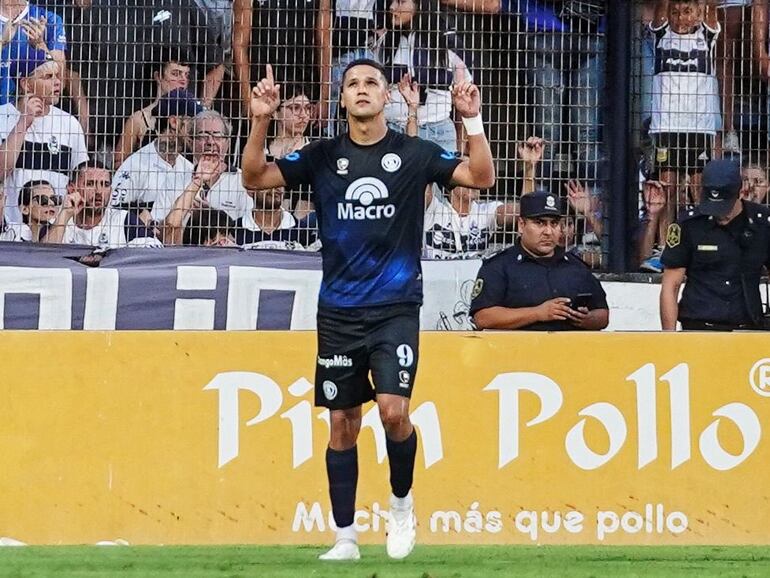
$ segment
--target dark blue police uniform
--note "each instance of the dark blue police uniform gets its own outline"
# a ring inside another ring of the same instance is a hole
[[[548,300],[560,297],[574,299],[580,294],[591,294],[589,309],[608,309],[606,295],[600,283],[592,274],[588,266],[573,254],[565,252],[563,248],[557,247],[552,257],[535,258],[518,244],[495,255],[484,262],[478,273],[470,309],[471,316],[481,309],[498,306],[510,308],[536,307]],[[524,330],[559,331],[578,329],[567,320],[555,320],[546,322],[537,322],[520,329]]]
[[[741,201],[741,211],[724,225],[719,224],[718,217],[728,218],[736,209],[742,182],[740,168],[737,163],[724,159],[709,162],[704,169],[702,199],[697,209],[689,211],[680,221],[669,226],[665,247],[661,259],[665,269],[686,269],[687,279],[678,309],[678,318],[684,330],[712,330],[761,329],[763,324],[762,307],[759,287],[762,268],[770,264],[770,211],[767,207],[746,201]]]

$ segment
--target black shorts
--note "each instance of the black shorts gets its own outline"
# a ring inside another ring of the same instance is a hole
[[[397,304],[378,307],[347,309],[319,308],[317,320],[318,349],[315,380],[315,405],[334,409],[349,409],[375,399],[376,394],[386,393],[411,398],[418,361],[419,331],[419,304]]]
[[[700,172],[703,168],[712,158],[712,151],[714,143],[714,136],[700,133],[658,133],[652,135],[654,146],[655,167],[659,170],[671,169],[676,170],[685,170],[689,173]]]

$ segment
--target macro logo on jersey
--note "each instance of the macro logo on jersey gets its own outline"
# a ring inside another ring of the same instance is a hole
[[[345,193],[345,202],[339,202],[337,215],[339,220],[378,220],[384,218],[392,218],[395,213],[395,206],[391,204],[383,204],[382,201],[387,200],[389,196],[387,187],[381,180],[371,177],[364,177],[356,180],[349,185]]]

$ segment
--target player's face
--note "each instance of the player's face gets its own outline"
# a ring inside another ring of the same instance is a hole
[[[536,256],[545,257],[552,255],[556,246],[562,238],[563,234],[562,229],[563,223],[562,219],[547,216],[537,217],[519,218],[519,228],[521,235],[521,244],[528,252]]]
[[[80,193],[83,197],[85,208],[99,209],[104,207],[111,194],[111,182],[109,170],[98,168],[88,168],[80,172],[75,185]]]
[[[25,92],[42,98],[45,103],[49,105],[54,105],[58,103],[61,93],[61,77],[58,63],[54,62],[48,62],[35,69],[31,76],[24,80]]]
[[[179,63],[171,62],[164,67],[162,74],[158,79],[161,94],[166,94],[171,91],[177,89],[187,89],[189,84],[190,76],[190,67]]]
[[[287,136],[301,136],[305,131],[310,121],[312,109],[312,104],[306,95],[297,95],[282,103],[276,114],[276,120],[281,123],[283,130],[279,130],[279,137],[283,134]]]
[[[29,215],[30,221],[38,224],[52,221],[57,215],[60,204],[60,200],[51,186],[41,184],[32,188],[31,193],[31,202],[28,208],[23,208],[22,211]]]
[[[672,31],[678,34],[686,34],[691,32],[701,21],[701,10],[697,2],[669,2],[668,19]]]
[[[381,114],[388,99],[388,87],[380,71],[369,65],[359,65],[352,68],[348,71],[343,80],[342,95],[342,105],[351,117],[364,120]]]
[[[758,167],[749,167],[742,170],[743,185],[741,191],[741,196],[746,200],[757,203],[764,203],[768,193],[768,181],[766,172]]]
[[[224,159],[229,150],[230,139],[226,128],[220,119],[216,118],[204,118],[195,122],[194,134],[191,134],[193,150],[193,155],[196,160],[202,156],[214,154]]]
[[[284,196],[284,188],[274,188],[258,191],[257,191],[254,197],[254,206],[256,210],[262,210],[273,211],[281,208]]]
[[[414,17],[416,10],[415,0],[393,0],[390,4],[390,10],[391,20],[394,27],[403,27],[409,25]]]

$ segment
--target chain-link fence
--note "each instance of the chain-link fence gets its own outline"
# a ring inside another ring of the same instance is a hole
[[[482,88],[483,115],[499,177],[493,190],[429,189],[426,196],[424,257],[459,258],[486,254],[515,242],[519,195],[542,187],[562,197],[568,210],[562,242],[597,270],[605,265],[615,237],[624,235],[636,254],[628,269],[656,270],[666,225],[699,201],[699,172],[710,157],[730,155],[744,165],[744,195],[752,200],[767,203],[767,0],[719,2],[632,2],[632,74],[627,86],[608,86],[606,49],[608,1],[595,0],[211,0],[0,0],[2,59],[0,70],[0,159],[4,182],[4,239],[92,244],[98,246],[200,244],[317,249],[317,224],[310,190],[245,191],[240,178],[241,155],[249,132],[248,101],[251,88],[271,63],[282,88],[282,103],[271,124],[265,150],[269,157],[282,158],[312,141],[346,131],[344,111],[338,106],[342,70],[353,58],[370,57],[383,64],[390,87],[384,114],[391,130],[414,133],[462,156],[466,151],[465,137],[451,98],[451,83],[470,78]],[[608,189],[604,128],[617,90],[632,92],[631,149],[627,190]],[[626,230],[608,227],[607,203],[621,194],[638,208],[639,220]],[[416,85],[398,86],[407,75]]]

